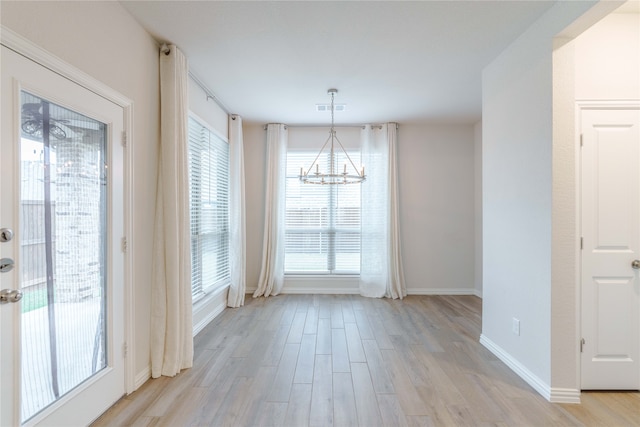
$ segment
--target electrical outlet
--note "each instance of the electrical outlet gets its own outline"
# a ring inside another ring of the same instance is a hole
[[[514,334],[519,336],[520,334],[520,320],[514,317],[512,320],[512,331]]]

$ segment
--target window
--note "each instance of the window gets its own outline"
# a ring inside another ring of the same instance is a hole
[[[225,285],[230,282],[229,269],[229,145],[194,118],[189,117],[189,166],[192,274],[192,293],[194,302],[215,288]]]
[[[360,185],[322,185],[302,184],[298,178],[301,166],[308,169],[318,152],[303,152],[289,151],[287,157],[285,232],[286,236],[285,253],[285,274],[359,274],[360,268]],[[348,154],[356,164],[360,164],[360,155],[355,151]],[[342,165],[346,159],[342,153],[336,153],[338,165]],[[324,162],[327,171],[329,160],[329,153],[317,161]]]

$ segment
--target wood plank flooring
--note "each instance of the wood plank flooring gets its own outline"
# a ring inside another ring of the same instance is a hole
[[[472,296],[411,296],[403,300],[373,299],[350,295],[282,295],[270,298],[247,299],[244,308],[226,310],[196,337],[194,366],[175,377],[150,380],[134,393],[122,399],[92,425],[97,426],[466,426],[544,426],[548,425],[587,426],[640,426],[640,393],[582,393],[582,405],[561,405],[548,403],[478,342],[481,328],[481,300]]]

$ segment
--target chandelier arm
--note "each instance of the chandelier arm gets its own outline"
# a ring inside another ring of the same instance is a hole
[[[332,175],[335,173],[334,167],[335,159],[334,141],[335,137],[335,131],[332,131],[331,136],[330,160],[329,174]]]
[[[349,161],[351,165],[358,175],[361,176],[360,173],[349,155],[339,139],[336,134],[335,138],[343,152]]]
[[[325,142],[315,158],[306,172],[301,168],[301,172],[299,178],[303,183],[319,185],[346,184],[353,184],[360,183],[366,180],[363,166],[360,172],[336,135],[334,117],[335,110],[334,99],[337,89],[329,89],[328,92],[331,97],[331,121],[330,136]],[[336,140],[356,174],[355,175],[347,173],[347,167],[345,162],[344,168],[344,172],[338,174],[335,168],[337,167],[335,142]],[[330,140],[331,140],[329,173],[320,173],[319,168],[318,159],[323,153]],[[316,164],[316,172],[309,175],[313,168]]]
[[[316,164],[317,161],[319,157],[320,157],[329,141],[331,139],[331,135],[325,142],[315,158],[311,164],[309,168],[305,173],[304,175],[307,176],[308,174],[312,169],[314,164]]]

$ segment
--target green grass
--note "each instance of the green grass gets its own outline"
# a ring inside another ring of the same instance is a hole
[[[25,291],[22,300],[22,312],[25,313],[43,307],[47,304],[47,289],[39,289],[35,290]]]

